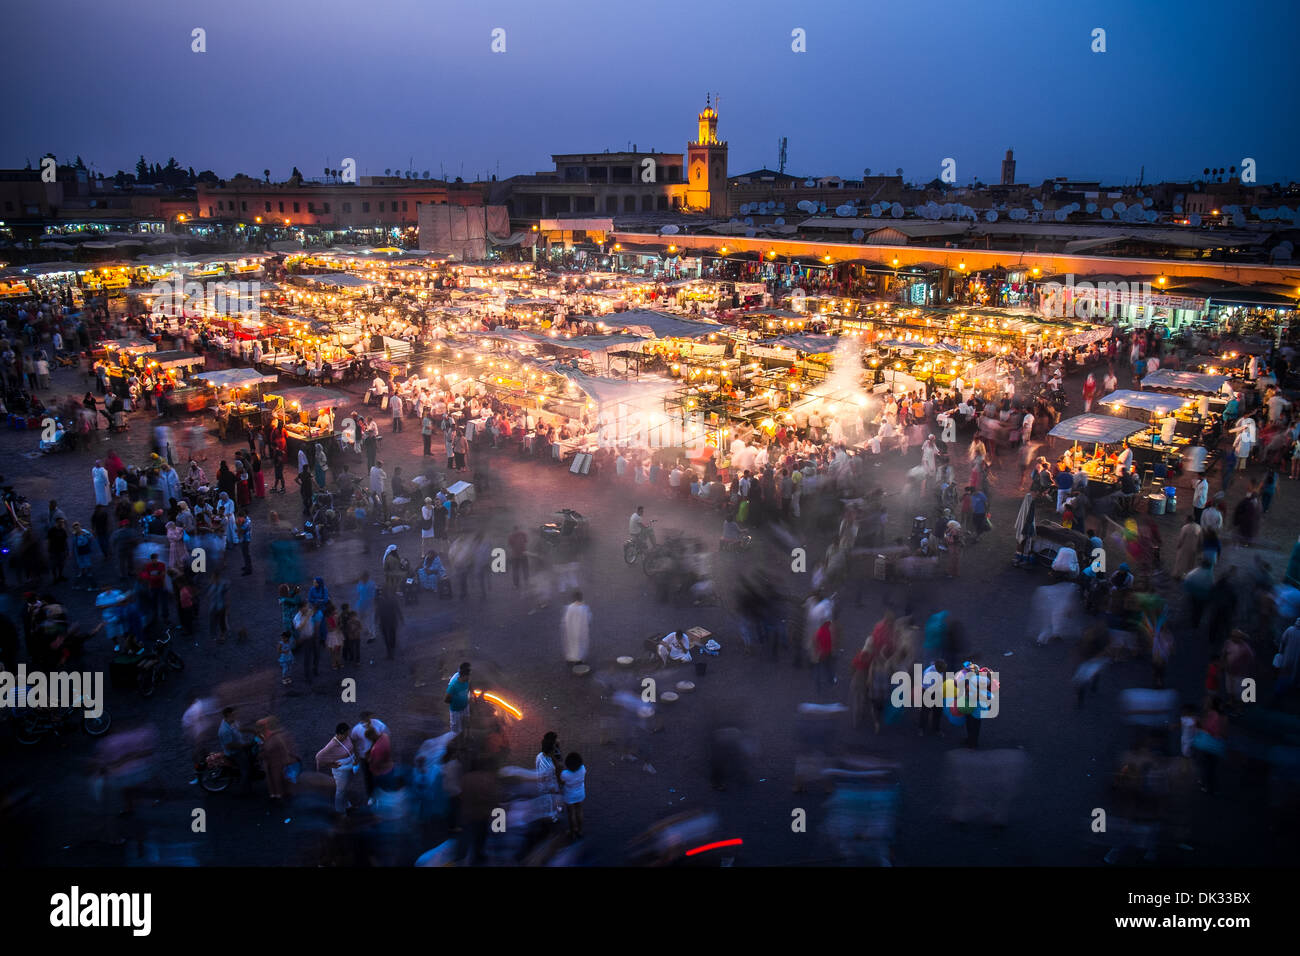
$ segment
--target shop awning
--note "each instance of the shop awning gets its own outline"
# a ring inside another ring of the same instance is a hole
[[[1115,408],[1141,409],[1155,415],[1167,415],[1186,405],[1188,400],[1184,397],[1155,392],[1144,392],[1129,390],[1117,390],[1101,398],[1099,403]]]
[[[596,317],[584,317],[584,321],[592,322],[613,328],[645,330],[649,333],[645,337],[668,338],[699,338],[718,333],[721,328],[718,324],[685,320],[669,314],[650,310],[634,310]]]
[[[357,404],[356,399],[339,391],[310,386],[277,391],[276,395],[289,407],[294,407],[311,413],[327,408],[339,407]]]
[[[1132,435],[1144,430],[1147,426],[1143,423],[1128,419],[1096,414],[1085,414],[1062,421],[1049,432],[1049,436],[1067,439],[1072,441],[1109,444],[1118,443]]]
[[[171,368],[180,368],[205,364],[205,358],[199,354],[176,350],[147,353],[147,363],[166,369]]]
[[[199,373],[190,378],[195,381],[200,381],[217,388],[235,388],[252,386],[256,384],[273,383],[278,381],[278,375],[271,373],[264,373],[252,368],[229,368]]]
[[[789,348],[808,354],[823,354],[835,352],[840,341],[836,336],[808,334],[791,334],[763,341],[761,345]]]
[[[558,364],[553,369],[554,373],[566,377],[581,390],[599,407],[622,405],[651,405],[662,400],[678,386],[670,380],[644,378],[630,381],[589,375],[570,365]]]
[[[155,343],[145,340],[130,338],[103,340],[96,345],[110,351],[117,351],[133,354],[151,352],[156,350]]]
[[[1141,382],[1142,390],[1170,391],[1175,392],[1192,392],[1197,394],[1218,395],[1228,390],[1229,377],[1224,375],[1214,375],[1166,369],[1162,368],[1146,376]]]

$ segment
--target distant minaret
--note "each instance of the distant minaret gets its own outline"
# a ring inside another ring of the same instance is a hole
[[[1016,165],[1013,155],[1013,150],[1009,148],[1001,165],[1001,185],[1008,186],[1015,184],[1015,171]]]

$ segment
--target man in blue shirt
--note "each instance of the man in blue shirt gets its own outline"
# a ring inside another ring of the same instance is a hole
[[[982,490],[976,488],[971,496],[972,518],[978,541],[980,536],[988,529],[987,517],[988,503],[987,497]]]
[[[450,707],[450,731],[455,734],[460,734],[464,728],[464,720],[468,709],[471,691],[470,679],[471,665],[467,661],[460,665],[458,673],[454,675],[449,682],[444,700]]]
[[[1059,468],[1054,479],[1057,492],[1057,501],[1056,510],[1058,514],[1063,514],[1066,501],[1071,493],[1075,476],[1067,469]]]

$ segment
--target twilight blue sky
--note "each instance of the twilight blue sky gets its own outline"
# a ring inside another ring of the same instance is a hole
[[[10,102],[0,143],[0,166],[19,167],[51,150],[62,160],[79,153],[101,173],[132,168],[139,154],[232,175],[237,172],[285,178],[294,164],[311,178],[351,155],[362,175],[400,166],[471,178],[548,170],[550,153],[625,148],[683,151],[707,91],[721,94],[719,132],[729,143],[731,172],[776,165],[778,138],[789,137],[789,171],[857,177],[867,167],[923,182],[937,177],[943,157],[955,157],[959,181],[997,181],[1003,151],[1014,146],[1021,183],[1061,175],[1116,183],[1135,180],[1143,164],[1147,181],[1184,178],[1253,157],[1262,183],[1300,179],[1300,74],[1294,57],[1300,18],[1299,0],[806,0],[476,0],[36,0],[0,7],[0,61]],[[191,53],[190,30],[207,29],[207,53]],[[1107,53],[1091,53],[1091,30],[1106,29]],[[791,30],[807,31],[807,53],[791,52]],[[490,33],[506,29],[506,53],[492,54]]]

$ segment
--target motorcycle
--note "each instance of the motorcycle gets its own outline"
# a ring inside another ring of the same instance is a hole
[[[556,550],[567,547],[577,549],[586,545],[588,538],[588,521],[586,517],[573,509],[562,508],[552,516],[552,520],[541,525],[540,530],[541,540]]]
[[[155,693],[158,684],[165,681],[169,673],[182,671],[185,665],[181,657],[172,649],[173,629],[168,629],[165,634],[154,643],[152,649],[142,650],[137,660],[136,679],[137,687],[142,697],[149,698]]]
[[[719,550],[726,552],[748,552],[752,543],[752,535],[742,531],[739,538],[733,539],[721,538],[719,542]]]
[[[232,757],[218,751],[210,753],[196,768],[201,788],[208,793],[220,793],[239,783],[241,775],[238,762]],[[249,750],[252,780],[264,779],[267,774],[260,755],[260,738],[255,738]],[[285,777],[291,783],[296,781],[302,770],[302,760],[296,756],[285,766]]]
[[[75,441],[75,433],[69,429],[58,419],[53,419],[55,426],[53,437],[49,440],[41,439],[38,446],[39,450],[42,454],[52,454],[73,449]]]
[[[78,724],[85,733],[93,737],[100,737],[107,733],[111,725],[111,717],[106,710],[97,717],[90,717],[78,706],[66,708],[24,709],[15,716],[15,739],[22,745],[34,745],[49,733],[58,736],[74,731]]]

